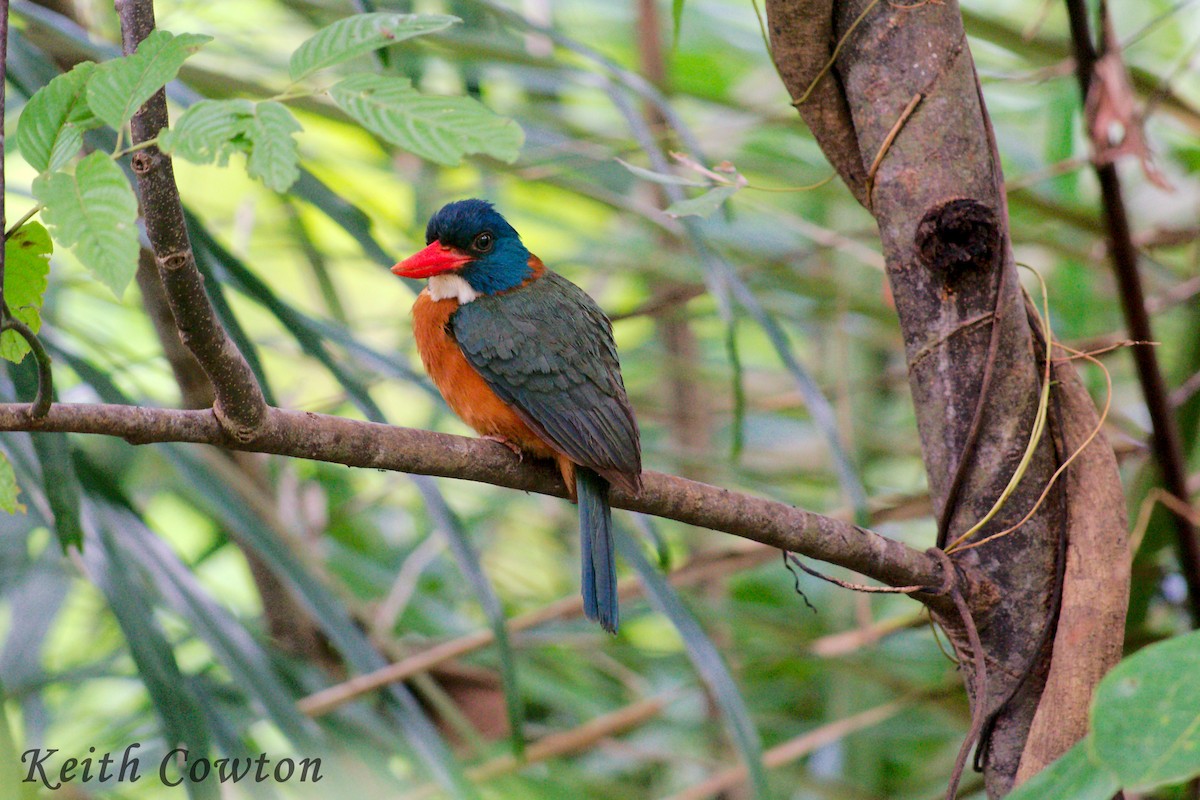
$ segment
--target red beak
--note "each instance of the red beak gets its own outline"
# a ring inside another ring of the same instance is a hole
[[[473,257],[447,245],[442,245],[439,241],[435,240],[422,250],[394,265],[391,270],[396,275],[408,278],[426,278],[457,269],[472,261]]]

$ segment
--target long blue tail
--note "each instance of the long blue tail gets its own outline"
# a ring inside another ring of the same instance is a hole
[[[596,621],[608,632],[616,633],[619,621],[611,511],[608,498],[609,483],[589,468],[576,467],[576,484],[580,517],[582,572],[582,592],[585,616]]]

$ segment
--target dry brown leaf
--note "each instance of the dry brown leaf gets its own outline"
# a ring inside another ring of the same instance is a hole
[[[1103,17],[1104,33],[1104,53],[1094,65],[1093,75],[1085,105],[1085,115],[1090,139],[1093,145],[1094,159],[1097,164],[1110,164],[1123,155],[1136,155],[1148,180],[1165,191],[1173,191],[1173,187],[1155,164],[1143,128],[1143,119],[1121,54],[1120,45],[1112,29],[1111,22],[1107,16]]]

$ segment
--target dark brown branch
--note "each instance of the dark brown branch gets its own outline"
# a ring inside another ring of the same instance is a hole
[[[214,410],[223,427],[238,441],[249,441],[263,421],[267,406],[251,368],[223,329],[205,291],[203,278],[196,266],[188,235],[171,159],[153,145],[132,155],[132,167],[137,179],[147,234],[155,253],[157,266],[182,340],[196,358],[211,381],[216,395]],[[116,0],[115,5],[121,22],[124,53],[130,53],[156,28],[152,0]],[[154,139],[168,124],[165,91],[160,90],[138,110],[131,122],[133,142],[138,144]]]
[[[323,461],[351,466],[456,478],[561,497],[568,494],[552,464],[520,459],[501,445],[481,440],[306,412],[267,408],[254,441],[242,442],[227,433],[210,410],[181,410],[98,404],[56,404],[44,419],[32,422],[27,404],[0,404],[0,431],[34,430],[119,436],[135,444],[186,442]],[[941,569],[936,558],[848,522],[799,509],[789,505],[649,470],[643,474],[644,489],[638,496],[613,488],[611,500],[614,506],[724,532],[847,568],[890,585],[940,586]]]
[[[1119,294],[1129,338],[1139,341],[1155,341],[1138,269],[1137,249],[1132,238],[1119,176],[1114,163],[1097,163],[1093,163],[1100,186],[1109,241],[1109,252],[1119,288]],[[1131,349],[1152,426],[1152,451],[1161,469],[1164,487],[1174,496],[1186,502],[1188,497],[1186,462],[1176,420],[1171,410],[1169,393],[1157,359],[1156,347],[1136,346]],[[1076,59],[1076,73],[1085,103],[1092,86],[1095,67],[1099,57],[1091,35],[1086,2],[1082,0],[1066,0]],[[1172,512],[1175,524],[1179,563],[1189,590],[1189,608],[1194,626],[1200,625],[1200,547],[1196,529],[1185,516]]]

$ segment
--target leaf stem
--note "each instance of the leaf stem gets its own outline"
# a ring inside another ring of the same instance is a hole
[[[115,160],[137,151],[149,148],[158,144],[158,138],[157,136],[145,141],[135,144],[123,149],[116,150],[111,157]]]
[[[4,240],[7,241],[17,231],[22,227],[44,208],[44,204],[38,203],[28,211],[12,226],[4,233]]]
[[[294,99],[328,93],[328,89],[319,89],[315,90],[310,88],[298,87],[293,83],[277,94],[269,98],[268,101],[285,102]]]

